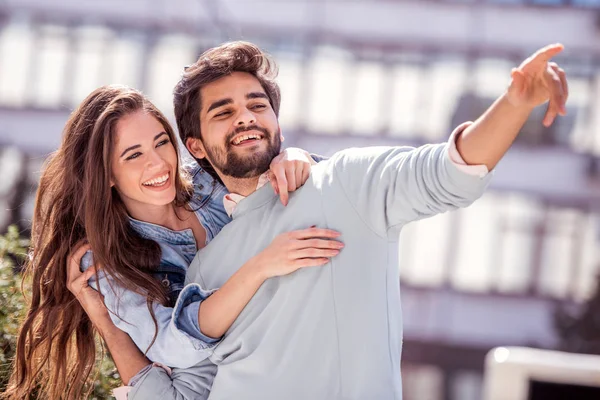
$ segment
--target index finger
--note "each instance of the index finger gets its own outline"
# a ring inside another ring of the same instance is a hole
[[[278,191],[281,201],[283,205],[287,205],[288,195],[288,183],[286,175],[285,168],[280,164],[276,165],[272,165],[271,170],[276,181],[276,186],[278,187]]]
[[[555,44],[549,45],[542,48],[535,52],[532,57],[531,56],[532,61],[541,61],[546,62],[556,55],[560,53],[564,48],[563,44],[557,43]]]
[[[68,277],[72,275],[74,271],[80,272],[80,268],[81,260],[87,251],[91,249],[90,244],[83,242],[79,242],[76,246],[75,250],[68,255],[68,259],[69,267],[67,271]]]

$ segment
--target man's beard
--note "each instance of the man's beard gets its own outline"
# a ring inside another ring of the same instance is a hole
[[[239,128],[228,134],[225,140],[225,148],[218,146],[209,146],[205,144],[206,155],[208,160],[214,168],[222,174],[234,178],[251,178],[259,176],[269,170],[271,161],[280,153],[281,145],[280,133],[271,133],[267,129],[253,125],[246,127]],[[230,142],[235,136],[243,132],[252,130],[259,131],[264,135],[263,139],[267,144],[267,150],[257,150],[253,153],[243,155],[237,154],[232,148],[235,146]]]

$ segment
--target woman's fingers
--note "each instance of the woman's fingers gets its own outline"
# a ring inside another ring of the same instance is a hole
[[[270,169],[267,173],[268,177],[269,184],[271,185],[275,193],[278,194],[278,191],[277,182],[273,173]]]
[[[339,254],[341,250],[335,249],[308,248],[304,249],[300,249],[293,252],[293,258],[297,259],[312,258],[322,258],[329,257],[327,258],[333,257]]]
[[[310,228],[293,231],[281,234],[274,240],[271,246],[265,250],[271,257],[266,257],[267,262],[270,266],[270,271],[269,276],[279,276],[288,274],[300,268],[314,266],[320,266],[326,264],[333,257],[337,256],[345,245],[337,239],[341,234],[335,230],[319,228],[313,226]]]
[[[74,251],[69,254],[67,260],[68,260],[67,275],[67,282],[70,282],[77,278],[81,275],[80,264],[81,266],[81,260],[87,251],[91,249],[90,245],[88,243],[81,241],[76,244]]]
[[[87,285],[87,281],[91,278],[96,275],[97,271],[97,269],[96,265],[93,265],[90,267],[77,278],[77,281],[79,281],[86,285]]]
[[[288,184],[287,188],[290,192],[294,191],[300,186],[296,179],[296,171],[297,167],[294,163],[290,163],[285,169],[285,172]]]
[[[318,239],[312,238],[314,239],[305,239],[297,240],[294,245],[296,249],[314,248],[329,249],[339,249],[344,247],[344,245],[341,241],[333,240]]]
[[[288,188],[288,183],[286,175],[286,171],[281,164],[272,164],[270,170],[272,174],[271,177],[275,179],[275,187],[277,187],[276,193],[278,193],[281,201],[283,205],[287,205],[289,197]]]
[[[321,228],[312,227],[310,228],[304,229],[290,232],[290,237],[293,239],[309,239],[318,237],[323,238],[334,238],[338,237],[342,234],[334,230]]]
[[[294,266],[297,268],[302,268],[318,266],[326,264],[330,261],[330,258],[322,257],[324,258],[308,258],[298,259],[294,261]]]
[[[296,168],[296,182],[299,188],[300,187],[305,183],[308,178],[310,169],[310,166],[302,163]]]
[[[77,297],[79,296],[81,292],[89,286],[88,281],[91,277],[95,275],[96,271],[96,266],[92,266],[82,273],[81,273],[67,284],[69,290]]]

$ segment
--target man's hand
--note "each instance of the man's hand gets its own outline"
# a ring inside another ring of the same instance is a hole
[[[289,148],[284,150],[276,157],[272,161],[270,165],[269,179],[274,191],[278,194],[283,205],[287,205],[289,198],[289,192],[294,191],[303,185],[309,177],[311,165],[315,163],[307,152],[301,149],[295,148]]]
[[[516,107],[524,107],[532,109],[537,106],[549,101],[548,107],[543,120],[544,126],[549,127],[558,115],[566,115],[565,105],[568,95],[568,86],[565,72],[555,63],[549,60],[563,50],[563,44],[553,44],[540,49],[522,63],[518,68],[514,68],[511,73],[511,82],[506,95],[509,103]]]

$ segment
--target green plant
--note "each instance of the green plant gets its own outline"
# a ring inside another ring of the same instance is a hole
[[[23,282],[19,269],[27,255],[28,240],[21,238],[17,226],[10,226],[5,235],[0,235],[0,392],[3,392],[8,382],[11,369],[11,361],[15,354],[17,337],[19,326],[27,310],[27,302],[21,290],[22,282],[24,293],[28,292],[28,282]],[[104,354],[104,357],[99,357],[97,367],[97,373],[93,391],[90,399],[98,400],[111,398],[111,390],[121,384],[120,378],[108,353],[101,352],[100,342],[98,345],[98,354]]]
[[[7,233],[0,237],[0,354],[0,392],[4,388],[8,381],[11,360],[14,355],[16,347],[16,339],[20,322],[26,311],[26,303],[21,292],[21,280],[20,275],[16,273],[17,263],[21,263],[26,256],[27,240],[21,239],[16,226],[10,226]]]

